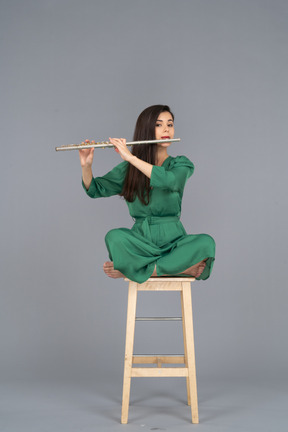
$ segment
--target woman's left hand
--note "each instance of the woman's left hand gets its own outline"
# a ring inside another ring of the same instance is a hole
[[[126,139],[122,138],[111,138],[109,137],[110,142],[115,146],[115,149],[120,155],[123,160],[128,161],[133,157],[132,153],[129,150],[126,145]]]

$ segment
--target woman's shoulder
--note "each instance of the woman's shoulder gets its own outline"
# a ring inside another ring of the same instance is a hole
[[[187,157],[183,155],[181,155],[174,157],[170,156],[168,162],[168,167],[171,168],[186,167],[191,169],[194,170],[194,165],[192,161]]]

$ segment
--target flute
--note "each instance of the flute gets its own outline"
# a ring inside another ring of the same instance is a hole
[[[107,148],[105,147],[111,148],[115,147],[112,143],[108,142],[95,142],[97,143],[89,144],[75,144],[65,145],[58,147],[55,148],[56,151],[73,150],[85,149],[94,148]],[[181,138],[175,138],[177,139],[173,139],[151,140],[137,141],[127,142],[126,145],[128,146],[144,144],[153,144],[160,143],[175,142],[179,142]]]

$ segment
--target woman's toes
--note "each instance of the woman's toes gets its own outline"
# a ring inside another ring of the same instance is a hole
[[[113,264],[112,266],[108,263],[110,262],[106,262],[105,264],[104,262],[103,268],[104,272],[108,275],[112,273],[111,272],[113,271]]]
[[[206,266],[206,264],[204,261],[203,264],[199,265],[199,266],[196,277],[199,277],[203,272]]]

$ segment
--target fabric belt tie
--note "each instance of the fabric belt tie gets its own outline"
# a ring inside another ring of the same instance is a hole
[[[135,218],[135,223],[141,223],[145,221],[146,221],[150,224],[158,224],[171,222],[175,222],[179,221],[179,216],[145,216],[147,217],[143,217]]]
[[[154,216],[146,216],[148,217],[143,217],[135,218],[135,224],[141,224],[143,232],[146,238],[152,242],[152,238],[149,225],[152,225],[165,223],[174,222],[178,222],[180,217],[176,216],[160,216],[162,217]]]

